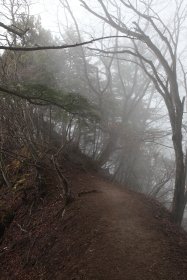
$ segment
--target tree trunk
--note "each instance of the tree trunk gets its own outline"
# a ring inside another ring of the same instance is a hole
[[[109,159],[111,155],[114,151],[119,135],[118,127],[114,128],[112,128],[109,133],[109,137],[105,146],[98,157],[97,162],[99,166],[103,166]]]
[[[185,201],[183,183],[183,174],[180,173],[183,173],[179,171],[178,173],[176,170],[176,175],[175,188],[173,201],[172,212],[172,216],[173,220],[176,224],[181,225],[185,208]]]
[[[113,140],[109,139],[109,141],[106,145],[102,152],[100,154],[97,160],[97,162],[99,166],[103,166],[109,159],[111,154],[112,154],[114,148],[115,142]]]
[[[173,141],[175,153],[176,162],[175,187],[173,200],[172,211],[172,216],[173,220],[176,224],[181,225],[183,217],[186,202],[185,199],[185,179],[186,175],[185,172],[184,157],[182,147],[182,135],[181,128],[178,128],[173,135]]]

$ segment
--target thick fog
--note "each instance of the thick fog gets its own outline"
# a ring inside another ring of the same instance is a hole
[[[36,142],[50,147],[52,131],[60,136],[64,145],[69,143],[75,145],[83,153],[91,158],[115,181],[157,199],[173,211],[176,221],[180,220],[186,201],[186,192],[185,175],[187,166],[186,153],[186,101],[187,81],[186,77],[187,61],[186,43],[187,27],[186,1],[133,1],[87,0],[83,1],[75,0],[52,0],[32,2],[20,1],[15,1],[11,9],[11,1],[1,1],[1,21],[13,28],[14,32],[1,26],[1,34],[0,43],[2,47],[0,83],[2,94],[8,92],[27,101],[20,107],[15,101],[11,105],[18,118],[13,117],[10,111],[9,98],[3,95],[1,125],[5,134],[9,133],[10,126],[6,122],[11,114],[11,135],[19,134],[20,147],[25,141],[31,150],[35,150]],[[34,52],[22,50],[11,52],[11,47],[36,48]],[[60,50],[36,50],[42,47],[62,46]],[[37,126],[36,118],[40,120],[45,131],[41,131]],[[16,30],[26,31],[19,37],[15,30],[15,25],[20,26]],[[76,44],[94,40],[81,46],[76,46]],[[2,145],[2,150],[6,142],[4,138]],[[68,49],[64,45],[71,45]]]

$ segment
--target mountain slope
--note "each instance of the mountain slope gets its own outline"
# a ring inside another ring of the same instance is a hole
[[[59,279],[76,280],[80,279],[95,280],[147,279],[172,280],[185,280],[187,276],[187,235],[169,222],[169,213],[158,204],[142,195],[129,191],[104,180],[96,174],[70,170],[66,170],[76,198],[74,202],[68,206],[64,213],[61,192],[58,186],[54,187],[55,181],[52,175],[48,180],[47,194],[43,197],[38,197],[30,190],[25,203],[21,202],[17,208],[14,220],[6,230],[0,250],[0,258],[1,266],[0,271],[1,279]]]

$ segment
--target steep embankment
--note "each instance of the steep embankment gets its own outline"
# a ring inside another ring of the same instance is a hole
[[[14,219],[5,233],[3,242],[0,248],[0,260],[1,264],[0,271],[1,279],[43,279],[76,280],[81,279],[92,280],[141,280],[151,279],[168,280],[187,280],[187,235],[168,222],[169,214],[156,203],[147,199],[142,195],[134,193],[112,184],[102,179],[97,175],[76,172],[67,172],[77,199],[69,205],[64,214],[62,202],[61,190],[55,186],[52,178],[48,182],[47,193],[41,198],[30,190],[21,203],[17,203],[17,209]]]

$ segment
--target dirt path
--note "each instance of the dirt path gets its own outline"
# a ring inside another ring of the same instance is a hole
[[[3,242],[0,246],[0,280],[7,280],[104,280],[187,280],[187,235],[168,221],[168,213],[157,204],[149,200],[144,196],[124,189],[105,181],[96,175],[72,172],[69,176],[74,193],[77,194],[76,200],[66,209],[65,215],[62,216],[62,203],[61,190],[55,186],[53,178],[48,188],[48,193],[43,199],[39,199],[33,205],[33,196],[28,197],[27,203],[22,203],[16,213],[14,220],[6,232]]]
[[[97,224],[94,230],[95,234],[87,250],[80,260],[79,265],[73,279],[116,280],[141,280],[151,279],[168,280],[187,280],[187,252],[180,253],[175,240],[174,244],[167,235],[161,228],[158,219],[146,204],[146,200],[140,195],[125,191],[110,184],[99,180],[92,180],[91,184],[93,189],[98,189],[102,193],[92,194],[92,197],[87,198],[89,202],[100,214]]]

